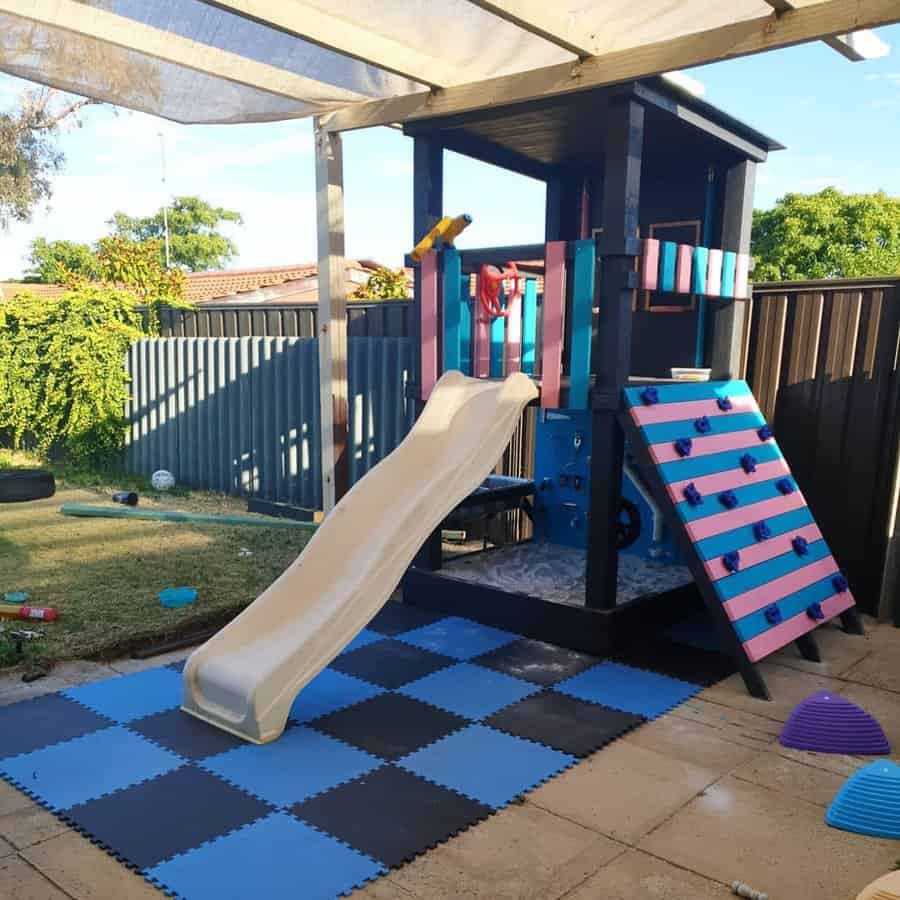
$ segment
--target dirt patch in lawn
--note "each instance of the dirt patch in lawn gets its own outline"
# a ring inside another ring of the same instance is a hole
[[[230,526],[62,516],[58,510],[62,503],[110,504],[109,494],[65,487],[49,500],[0,506],[0,594],[15,590],[28,591],[32,604],[57,607],[62,617],[54,623],[0,621],[0,667],[21,664],[30,670],[50,667],[54,661],[77,658],[108,658],[229,620],[273,581],[301,551],[310,535],[301,529]],[[141,498],[141,507],[221,514],[247,515],[245,502],[225,496],[193,494],[188,497]],[[200,592],[196,605],[175,610],[161,607],[157,594],[162,588],[192,586]],[[23,627],[42,633],[41,638],[23,643],[23,657],[8,632]]]

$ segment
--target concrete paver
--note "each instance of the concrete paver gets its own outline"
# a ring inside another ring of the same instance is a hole
[[[735,777],[777,791],[785,795],[827,807],[847,778],[839,774],[780,755],[777,751],[771,751],[759,755],[731,773]]]
[[[838,624],[829,623],[816,630],[815,639],[820,651],[822,661],[818,663],[803,659],[795,645],[791,644],[769,657],[767,662],[815,674],[834,677],[843,677],[870,654],[877,640],[875,636],[883,626],[878,626],[871,620],[867,620],[867,634],[862,636],[845,634]]]
[[[66,894],[57,888],[53,883],[18,856],[9,856],[0,860],[0,896],[5,900],[67,900]]]
[[[0,836],[19,850],[48,839],[68,830],[67,826],[53,815],[35,804],[30,805],[0,817]]]

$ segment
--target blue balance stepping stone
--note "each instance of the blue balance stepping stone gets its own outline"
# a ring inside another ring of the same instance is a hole
[[[900,766],[888,759],[879,759],[865,766],[853,774],[839,791],[826,813],[826,821],[830,826],[843,830],[873,836],[895,839],[900,839]]]

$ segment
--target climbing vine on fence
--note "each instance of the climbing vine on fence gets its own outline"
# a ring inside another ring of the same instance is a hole
[[[0,302],[0,443],[17,448],[27,446],[43,453],[61,451],[77,461],[101,460],[121,448],[125,433],[124,405],[128,395],[128,377],[123,366],[129,344],[142,336],[142,320],[135,295],[123,290],[82,283],[56,299],[39,298],[27,291]]]

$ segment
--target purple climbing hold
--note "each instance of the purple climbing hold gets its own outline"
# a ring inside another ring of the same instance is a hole
[[[797,535],[792,540],[792,546],[795,552],[799,556],[805,556],[809,554],[808,542],[804,537]]]
[[[767,441],[773,437],[773,432],[771,427],[767,424],[766,424],[757,430],[757,433],[760,441]]]
[[[689,438],[680,438],[674,442],[674,446],[677,453],[682,457],[690,456],[692,449],[692,440]]]
[[[642,402],[646,405],[653,405],[659,402],[659,397],[657,388],[651,386],[644,389],[641,393]]]
[[[702,416],[694,420],[694,427],[698,433],[705,434],[711,430],[711,424],[707,416]]]
[[[824,619],[825,615],[820,603],[816,601],[812,603],[807,607],[806,612],[807,617],[815,621],[820,621]]]
[[[779,492],[785,495],[793,493],[796,489],[794,484],[790,478],[782,478],[777,481],[775,486]]]
[[[781,611],[777,605],[773,604],[765,608],[764,615],[767,622],[771,625],[777,625],[783,621],[783,617]]]
[[[739,502],[737,497],[734,492],[730,490],[726,490],[718,495],[719,502],[727,509],[732,509],[737,506]]]
[[[839,594],[847,591],[849,586],[846,578],[843,574],[839,573],[832,578],[832,584],[834,588]]]
[[[703,497],[692,481],[683,490],[683,494],[687,502],[692,506],[697,506],[703,504]]]
[[[841,696],[827,691],[820,691],[806,698],[793,710],[779,736],[779,742],[784,746],[807,751],[844,754],[880,755],[890,753],[889,743],[882,728],[872,715],[862,708]]]
[[[757,459],[749,453],[745,453],[740,458],[740,464],[745,473],[750,474],[756,472]]]
[[[737,572],[740,567],[740,556],[739,551],[733,550],[725,553],[722,558],[723,566],[730,572]]]
[[[771,531],[765,520],[757,522],[753,526],[753,531],[754,537],[757,542],[763,541],[771,537]]]
[[[728,396],[721,396],[717,398],[717,404],[719,409],[726,412],[732,410],[732,402]]]

